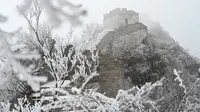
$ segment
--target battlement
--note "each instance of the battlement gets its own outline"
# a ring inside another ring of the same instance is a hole
[[[117,15],[129,15],[133,16],[134,15],[138,15],[138,13],[136,13],[136,12],[132,10],[128,10],[125,8],[117,8],[113,10],[108,13],[107,12],[104,16],[104,20],[114,16]]]

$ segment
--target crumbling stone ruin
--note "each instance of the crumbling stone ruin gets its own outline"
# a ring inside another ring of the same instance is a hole
[[[131,49],[141,43],[142,40],[148,36],[148,32],[147,27],[143,24],[139,22],[139,14],[132,10],[128,10],[124,8],[120,9],[121,8],[117,8],[104,15],[104,19],[103,26],[104,24],[104,29],[112,29],[112,31],[107,32],[101,40],[96,47],[97,47],[98,50],[101,50],[101,53],[106,54],[113,54],[111,55],[115,57],[119,57],[123,54],[122,53],[121,51],[124,49]]]
[[[137,22],[139,22],[139,14],[132,10],[128,10],[125,8],[119,9],[121,8],[117,8],[104,15],[104,19],[103,22],[104,28],[117,29],[121,28],[127,25],[128,24],[133,24]]]

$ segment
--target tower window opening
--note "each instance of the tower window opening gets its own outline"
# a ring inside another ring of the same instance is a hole
[[[125,21],[125,25],[129,24],[128,23],[128,19],[126,17]]]

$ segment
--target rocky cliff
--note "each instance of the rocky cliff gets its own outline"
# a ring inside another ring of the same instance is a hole
[[[100,88],[104,90],[103,92],[108,93],[107,96],[115,97],[117,89],[127,89],[132,87],[132,85],[138,85],[139,87],[147,82],[154,82],[164,77],[164,82],[163,86],[154,90],[152,94],[151,98],[157,100],[164,99],[159,102],[161,112],[167,111],[168,112],[174,112],[184,95],[183,89],[178,86],[178,82],[174,81],[175,76],[173,74],[173,70],[176,69],[182,71],[181,76],[184,80],[184,84],[189,88],[198,76],[198,68],[200,67],[200,63],[192,56],[180,46],[171,38],[167,32],[163,31],[159,24],[153,23],[154,27],[150,27],[149,29],[142,23],[138,22],[134,24],[130,24],[120,29],[116,29],[107,33],[101,40],[98,44],[96,48],[101,52],[104,59],[101,60],[101,63],[105,63],[100,65],[100,82],[105,84],[100,84]],[[115,86],[119,84],[121,86]],[[112,68],[114,69],[107,69]]]

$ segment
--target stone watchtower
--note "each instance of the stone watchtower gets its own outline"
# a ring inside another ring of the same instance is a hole
[[[104,20],[103,22],[104,28],[115,29],[119,29],[124,27],[125,25],[130,24],[136,24],[134,23],[139,22],[139,16],[137,12],[136,14],[136,12],[132,10],[128,10],[125,8],[119,9],[121,8],[117,8],[104,15]]]

